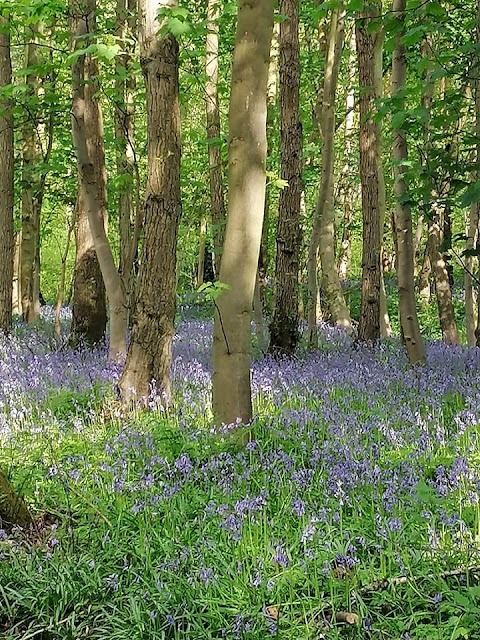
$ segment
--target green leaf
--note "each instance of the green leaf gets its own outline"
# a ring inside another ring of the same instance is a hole
[[[467,186],[461,197],[460,204],[463,207],[467,207],[472,204],[480,201],[480,181],[477,181]]]

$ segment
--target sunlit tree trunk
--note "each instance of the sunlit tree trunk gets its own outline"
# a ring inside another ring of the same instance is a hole
[[[382,155],[383,143],[382,124],[380,120],[378,123],[378,133],[375,150],[378,169],[378,190],[380,237],[380,336],[387,337],[392,335],[392,331],[389,317],[382,261],[384,230],[386,210],[386,191]],[[374,57],[375,67],[374,71],[375,91],[375,101],[381,100],[383,96],[383,55],[384,33],[383,27],[381,26],[375,30],[374,51]]]
[[[263,223],[266,179],[266,102],[268,69],[273,21],[273,0],[239,0],[239,7],[233,60],[229,117],[229,191],[227,228],[219,280],[230,287],[217,299],[214,326],[213,359],[213,410],[217,423],[251,422],[252,413],[250,374],[251,350],[251,315]]]
[[[477,248],[479,241],[480,207],[480,201],[471,203],[467,228],[467,234],[464,283],[465,293],[465,318],[468,347],[477,346],[476,329],[480,320],[478,316],[478,282],[475,287],[473,276],[479,258],[472,255],[472,251]],[[477,49],[475,64],[471,66],[474,74],[472,85],[475,108],[475,134],[477,141],[475,147],[475,155],[477,168],[473,173],[473,180],[480,181],[480,134],[480,56]],[[476,24],[476,40],[477,48],[480,47],[480,1],[477,1]],[[477,280],[479,274],[477,269]]]
[[[354,89],[356,64],[355,43],[355,31],[352,30],[349,59],[348,82],[349,88],[346,99],[346,109],[344,139],[344,158],[341,176],[343,214],[342,235],[338,256],[337,267],[340,280],[344,281],[347,279],[351,261],[351,227],[353,220],[354,208],[356,197],[356,189],[352,173],[352,164],[354,155],[354,143],[353,138],[355,114],[355,96]]]
[[[317,106],[319,123],[322,135],[322,167],[319,192],[316,207],[308,263],[309,271],[316,268],[318,249],[320,257],[324,299],[329,311],[331,323],[351,331],[351,319],[341,287],[335,260],[335,223],[333,203],[335,154],[334,147],[336,92],[344,39],[344,9],[341,7],[332,11],[327,40],[323,90]],[[315,290],[309,291],[309,297],[314,301],[317,297],[316,285]],[[311,273],[309,280],[312,284],[316,281]]]
[[[20,258],[21,236],[21,231],[14,234],[14,250],[13,273],[12,309],[12,315],[22,315],[21,302],[20,275]]]
[[[287,184],[280,193],[276,232],[275,299],[275,305],[270,330],[270,350],[271,354],[290,355],[294,353],[299,338],[298,323],[298,291],[299,257],[301,246],[300,214],[302,187],[302,128],[299,111],[300,67],[298,0],[280,0],[279,13],[286,18],[280,23],[279,56],[280,121],[281,137],[281,177]]]
[[[67,234],[64,251],[62,255],[61,262],[60,278],[59,281],[55,306],[54,329],[54,336],[57,342],[60,343],[61,337],[61,310],[65,294],[66,269],[71,240],[76,224],[76,212],[71,210],[68,222]]]
[[[138,204],[139,191],[138,172],[135,150],[135,107],[134,103],[136,84],[134,72],[132,68],[134,45],[137,30],[136,19],[136,0],[117,0],[116,9],[116,35],[122,50],[116,60],[115,101],[115,122],[116,154],[118,189],[119,257],[119,270],[123,283],[128,305],[130,305],[133,286],[132,281],[133,260],[137,250],[138,236],[136,232],[135,218],[140,214]]]
[[[72,67],[73,91],[72,120],[72,134],[76,153],[79,178],[80,201],[85,209],[104,283],[109,305],[109,334],[110,338],[109,351],[111,359],[122,360],[126,353],[127,306],[122,282],[116,266],[106,233],[105,224],[107,213],[106,173],[103,140],[103,125],[101,109],[97,94],[99,90],[98,77],[98,67],[95,59],[90,52],[78,56]],[[96,4],[95,0],[86,0],[82,5],[72,0],[72,35],[75,40],[75,47],[81,49],[86,43],[91,44],[95,33],[95,16]]]
[[[119,384],[122,397],[125,402],[148,397],[153,379],[163,404],[169,404],[171,398],[169,374],[176,302],[176,256],[177,234],[181,208],[180,193],[180,119],[179,96],[179,47],[174,35],[159,36],[158,12],[161,8],[177,6],[172,0],[141,0],[139,20],[140,27],[141,63],[146,86],[148,167],[144,211],[144,234],[142,255],[137,280],[131,340],[125,365]]]
[[[360,341],[377,341],[380,337],[380,300],[381,278],[380,251],[381,247],[380,228],[380,208],[378,148],[380,135],[379,123],[375,121],[375,50],[376,38],[382,37],[377,28],[373,28],[372,19],[382,13],[379,4],[371,4],[356,15],[356,40],[360,93],[359,105],[360,119],[360,173],[362,188],[362,211],[363,227],[362,260],[362,293],[358,337]]]
[[[223,181],[223,175],[221,151],[222,147],[221,142],[220,115],[218,89],[219,59],[219,31],[218,24],[221,4],[216,0],[207,0],[206,69],[206,115],[208,146],[210,190],[212,229],[214,253],[214,270],[217,277],[220,271],[226,220]]]
[[[392,128],[392,146],[394,166],[394,191],[396,199],[395,220],[397,258],[397,273],[399,293],[399,312],[403,339],[405,343],[409,359],[412,364],[425,363],[426,359],[425,348],[418,321],[415,296],[413,235],[410,206],[406,197],[408,193],[408,187],[404,177],[407,169],[408,155],[406,132],[399,128]],[[397,23],[397,28],[395,32],[395,49],[393,53],[392,68],[392,97],[395,101],[396,108],[400,111],[405,108],[405,87],[407,64],[405,47],[401,40],[404,30],[406,0],[393,0],[393,10]]]
[[[11,326],[12,314],[13,261],[14,255],[13,205],[14,193],[14,149],[12,105],[10,99],[0,97],[0,331],[8,332]],[[11,84],[12,80],[12,70],[10,54],[10,42],[9,23],[7,18],[0,17],[0,89]]]

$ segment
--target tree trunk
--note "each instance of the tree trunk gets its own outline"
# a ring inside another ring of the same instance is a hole
[[[273,19],[273,0],[239,0],[238,18],[233,59],[229,116],[229,198],[227,226],[220,278],[229,288],[217,299],[214,326],[213,361],[213,411],[217,423],[231,424],[238,421],[249,423],[252,416],[250,373],[251,351],[251,318],[253,297],[259,256],[264,210],[266,178],[266,112],[267,82]]]
[[[118,212],[120,249],[119,254],[119,272],[121,276],[128,306],[130,306],[133,288],[132,281],[132,269],[138,241],[134,222],[139,213],[138,201],[139,191],[138,170],[135,151],[135,107],[134,103],[136,84],[132,62],[132,56],[134,52],[134,39],[136,35],[136,0],[117,0],[116,11],[116,36],[122,51],[117,58],[117,76],[115,82],[115,114],[116,164],[118,184]]]
[[[358,337],[360,341],[374,342],[380,338],[380,300],[381,278],[380,251],[381,247],[380,228],[380,208],[378,151],[380,131],[378,122],[374,120],[375,108],[375,39],[381,36],[377,29],[373,29],[372,18],[381,14],[381,7],[377,4],[373,4],[358,13],[356,21],[356,43],[358,63],[360,94],[359,104],[360,118],[360,173],[362,188],[362,209],[363,229],[362,260],[362,293]]]
[[[74,215],[76,220],[75,227],[75,248],[76,246],[73,286],[72,321],[69,341],[72,348],[85,343],[89,345],[96,345],[104,339],[107,322],[107,316],[105,287],[90,228],[85,204],[84,187],[83,181],[78,174],[78,195]]]
[[[332,11],[327,43],[323,90],[317,107],[319,123],[322,135],[322,168],[319,192],[316,207],[311,243],[309,250],[309,269],[317,268],[312,256],[317,256],[319,250],[322,273],[322,290],[325,302],[330,314],[330,320],[333,324],[343,327],[350,333],[352,328],[350,314],[341,287],[335,260],[335,224],[333,202],[335,111],[338,76],[344,41],[344,9],[341,7]],[[312,300],[317,298],[317,290],[309,292]],[[314,279],[312,275],[309,279],[313,285]]]
[[[8,332],[11,326],[12,312],[13,265],[14,251],[13,206],[14,192],[14,148],[12,103],[7,97],[0,98],[0,331]],[[0,17],[0,89],[11,84],[12,80],[12,71],[10,53],[10,26],[7,18]]]
[[[354,157],[353,135],[354,129],[355,107],[355,95],[354,90],[356,57],[355,54],[355,33],[353,29],[350,44],[348,79],[349,88],[346,99],[346,109],[344,139],[344,160],[341,175],[343,214],[343,221],[341,242],[338,255],[337,266],[339,277],[341,281],[347,280],[351,261],[351,227],[353,220],[354,208],[354,204],[356,197],[356,190],[352,176],[352,164]]]
[[[54,337],[58,344],[61,342],[61,310],[65,293],[65,286],[67,262],[72,234],[75,228],[76,220],[76,212],[70,212],[70,217],[68,221],[67,235],[66,239],[65,248],[61,260],[61,267],[60,276],[55,307],[54,328]]]
[[[216,0],[207,0],[206,69],[206,116],[210,190],[213,244],[215,260],[214,269],[217,278],[220,270],[226,220],[223,184],[222,149],[218,87],[219,61],[219,33],[218,22],[220,14],[220,3]]]
[[[408,188],[405,178],[405,174],[408,164],[408,151],[405,131],[399,128],[392,128],[392,144],[394,167],[394,191],[397,202],[395,212],[396,248],[397,248],[396,265],[399,293],[399,312],[403,339],[405,343],[409,359],[412,364],[424,364],[426,360],[425,348],[418,321],[415,296],[413,236],[411,214],[411,209],[407,198]],[[393,53],[392,68],[392,97],[399,112],[405,109],[405,87],[407,64],[405,47],[401,40],[404,30],[406,0],[393,0],[393,13],[397,22],[397,28],[395,32],[395,49]]]
[[[478,283],[475,287],[472,275],[479,259],[470,253],[477,247],[479,240],[480,208],[480,201],[471,203],[467,233],[464,282],[465,294],[465,316],[468,347],[472,347],[477,345],[476,329],[480,322],[478,315]],[[472,82],[472,90],[475,107],[475,134],[477,141],[475,147],[475,157],[477,168],[473,173],[472,179],[476,181],[480,181],[480,67],[480,56],[478,50],[480,46],[480,0],[477,0],[476,11],[476,38],[477,52],[475,58],[475,64],[471,67],[474,74]],[[477,269],[477,279],[479,274]]]
[[[96,253],[102,274],[109,305],[110,336],[109,355],[112,360],[122,360],[126,352],[127,306],[122,281],[116,267],[105,229],[107,204],[105,158],[103,142],[103,125],[100,104],[96,95],[99,91],[98,76],[98,66],[92,54],[87,53],[78,57],[72,67],[73,91],[72,120],[72,134],[76,153],[81,195],[80,200],[85,207]],[[92,37],[95,33],[95,20],[96,0],[85,0],[84,5],[79,6],[76,0],[72,0],[72,33],[76,48],[80,49],[92,43]]]
[[[198,258],[197,262],[197,266],[196,287],[200,287],[204,283],[205,269],[205,257],[206,241],[207,223],[205,217],[202,216],[200,221],[199,238]]]
[[[12,314],[20,316],[22,314],[21,303],[20,274],[20,259],[21,237],[21,231],[14,234],[14,249],[13,272],[13,280],[12,303]]]
[[[146,197],[144,208],[144,235],[142,256],[138,275],[133,318],[132,335],[126,363],[119,383],[120,392],[125,402],[147,398],[152,390],[151,386],[153,379],[162,403],[168,405],[171,399],[169,374],[176,302],[176,255],[177,233],[181,209],[180,192],[180,120],[179,97],[179,50],[177,41],[171,34],[161,37],[157,36],[159,25],[157,18],[158,10],[172,5],[171,0],[140,0],[140,25],[141,63],[146,85],[148,159]]]
[[[272,322],[270,326],[270,352],[275,355],[292,355],[296,348],[299,336],[298,326],[299,256],[301,245],[300,217],[302,186],[302,128],[299,111],[300,65],[298,0],[280,0],[279,12],[285,18],[280,25],[279,54],[280,121],[281,135],[281,177],[287,184],[280,193],[276,235],[275,296],[275,304]]]
[[[40,27],[38,23],[27,28],[26,67],[31,70],[25,78],[28,89],[26,97],[27,102],[23,132],[23,158],[21,204],[22,216],[22,227],[20,261],[20,281],[22,314],[25,321],[29,323],[33,322],[38,318],[40,310],[39,295],[39,284],[40,218],[43,196],[43,180],[38,168],[43,159],[40,139],[38,103],[40,83],[37,69],[41,62],[41,56],[37,41],[40,31]]]
[[[386,211],[386,192],[382,155],[383,143],[382,124],[380,120],[377,124],[378,128],[378,133],[376,147],[375,151],[378,169],[378,191],[379,213],[380,235],[380,333],[381,337],[388,337],[392,335],[392,331],[389,316],[383,269],[383,246],[384,230]],[[375,33],[374,54],[375,72],[375,101],[377,102],[381,100],[383,96],[383,54],[384,32],[383,27],[379,26]]]
[[[9,528],[13,526],[19,526],[26,529],[32,522],[32,518],[23,500],[14,490],[4,472],[0,468],[0,529]],[[3,35],[0,35],[0,43],[3,39]],[[4,19],[0,19],[1,25]]]

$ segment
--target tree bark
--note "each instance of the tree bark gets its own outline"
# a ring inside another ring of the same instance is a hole
[[[392,146],[394,166],[394,191],[396,199],[395,222],[397,255],[396,260],[399,295],[399,312],[403,339],[405,343],[409,359],[412,364],[424,364],[426,360],[425,348],[418,321],[415,296],[413,235],[411,215],[411,209],[407,199],[408,189],[405,177],[408,155],[406,132],[400,128],[392,128]],[[405,47],[401,40],[404,33],[404,28],[406,0],[393,0],[393,13],[397,22],[397,27],[395,31],[395,49],[393,53],[392,68],[392,97],[395,101],[396,107],[401,112],[405,107],[405,88],[407,64]]]
[[[380,6],[376,3],[368,6],[357,15],[356,24],[356,39],[360,92],[359,106],[360,116],[360,172],[362,188],[362,217],[363,221],[362,266],[362,287],[361,306],[358,333],[358,340],[365,342],[374,342],[380,338],[380,300],[381,278],[380,251],[381,247],[380,228],[380,207],[378,149],[380,132],[378,122],[374,120],[375,108],[375,39],[381,37],[377,29],[372,29],[372,18],[381,14]]]
[[[280,194],[276,233],[275,302],[273,317],[270,327],[270,352],[275,355],[285,355],[290,356],[294,353],[299,337],[298,325],[299,257],[301,242],[300,216],[302,188],[302,129],[299,110],[300,66],[298,0],[280,0],[279,11],[285,19],[280,23],[279,60],[280,118],[281,138],[280,154],[281,162],[281,177],[287,184]]]
[[[268,70],[273,21],[273,0],[239,0],[239,7],[233,60],[229,117],[229,198],[227,226],[220,278],[229,288],[217,299],[214,326],[213,361],[213,411],[217,423],[233,424],[237,422],[250,423],[252,415],[250,373],[251,351],[251,321],[252,305],[258,262],[264,212],[266,177],[266,101]]]
[[[92,346],[101,342],[105,336],[107,321],[107,313],[105,288],[100,267],[95,248],[86,210],[83,181],[78,174],[78,195],[74,213],[75,219],[75,262],[73,284],[72,322],[69,340],[70,346],[75,347],[84,343]]]
[[[176,255],[177,233],[181,209],[180,192],[180,120],[179,97],[179,50],[177,41],[171,34],[161,37],[157,36],[159,25],[157,15],[160,8],[174,5],[171,0],[140,0],[140,26],[141,64],[146,86],[147,114],[147,137],[148,157],[146,198],[144,208],[144,235],[142,256],[138,276],[133,317],[132,336],[124,369],[119,384],[123,401],[128,402],[147,398],[152,390],[153,379],[162,404],[169,404],[171,399],[169,374],[176,302]]]
[[[32,522],[32,517],[23,499],[16,493],[4,472],[0,468],[0,529],[10,528],[13,526],[19,526],[26,529]],[[0,36],[0,43],[3,37]],[[2,19],[0,19],[1,24]]]
[[[119,256],[119,272],[122,279],[128,306],[130,307],[133,291],[132,274],[134,258],[137,250],[138,236],[134,219],[140,214],[138,203],[139,191],[138,169],[135,150],[135,107],[134,103],[136,84],[133,67],[134,40],[137,30],[136,0],[117,0],[116,9],[116,36],[123,51],[117,56],[116,64],[117,70],[115,85],[115,125],[117,178],[119,182],[118,192],[118,214],[120,247]]]
[[[327,40],[327,44],[323,90],[317,106],[319,124],[322,135],[322,169],[312,233],[308,264],[309,270],[317,269],[317,256],[319,251],[322,273],[322,290],[332,323],[343,328],[350,334],[352,327],[350,315],[341,287],[335,260],[335,224],[333,202],[335,113],[337,84],[344,39],[344,8],[340,7],[332,11]],[[317,293],[316,289],[309,292],[310,299],[316,300]],[[312,284],[316,281],[312,274],[308,279]]]
[[[54,328],[54,337],[58,344],[61,342],[61,310],[65,293],[65,286],[67,262],[72,234],[76,225],[76,211],[70,211],[70,216],[67,215],[68,223],[67,233],[64,251],[62,255],[60,276],[55,307]]]
[[[107,213],[106,173],[103,140],[103,124],[100,104],[96,95],[99,89],[98,80],[98,66],[91,52],[78,56],[72,68],[73,90],[72,121],[72,132],[77,161],[81,199],[85,207],[96,253],[102,274],[109,305],[110,336],[109,353],[111,359],[122,361],[126,352],[127,311],[126,299],[122,281],[116,267],[106,233],[105,224]],[[72,0],[72,35],[75,39],[75,48],[81,48],[92,43],[92,37],[95,33],[95,22],[96,0],[85,0],[83,6]]]
[[[12,102],[3,96],[0,100],[0,331],[8,332],[11,328],[14,245],[13,211],[14,197],[14,150]],[[0,17],[0,89],[12,83],[12,70],[10,54],[10,40],[9,23],[7,18]]]
[[[27,41],[25,67],[32,69],[27,75],[25,80],[27,85],[25,123],[23,127],[23,156],[21,201],[22,219],[22,227],[20,261],[20,274],[21,302],[23,319],[29,323],[33,322],[38,318],[40,310],[39,294],[40,240],[40,219],[43,197],[43,180],[38,168],[43,159],[40,136],[40,123],[37,103],[39,96],[40,83],[38,73],[35,69],[41,62],[41,56],[37,41],[41,28],[38,23],[26,28]]]
[[[226,218],[223,183],[222,149],[218,87],[219,61],[219,31],[218,22],[220,15],[220,3],[216,0],[207,0],[207,25],[206,48],[206,116],[210,190],[212,229],[214,253],[214,269],[217,278],[220,270],[223,248]]]

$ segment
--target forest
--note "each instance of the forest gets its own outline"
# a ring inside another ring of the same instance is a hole
[[[11,640],[194,640],[278,638],[288,640],[480,640],[480,0],[177,0],[0,0],[0,639]]]

